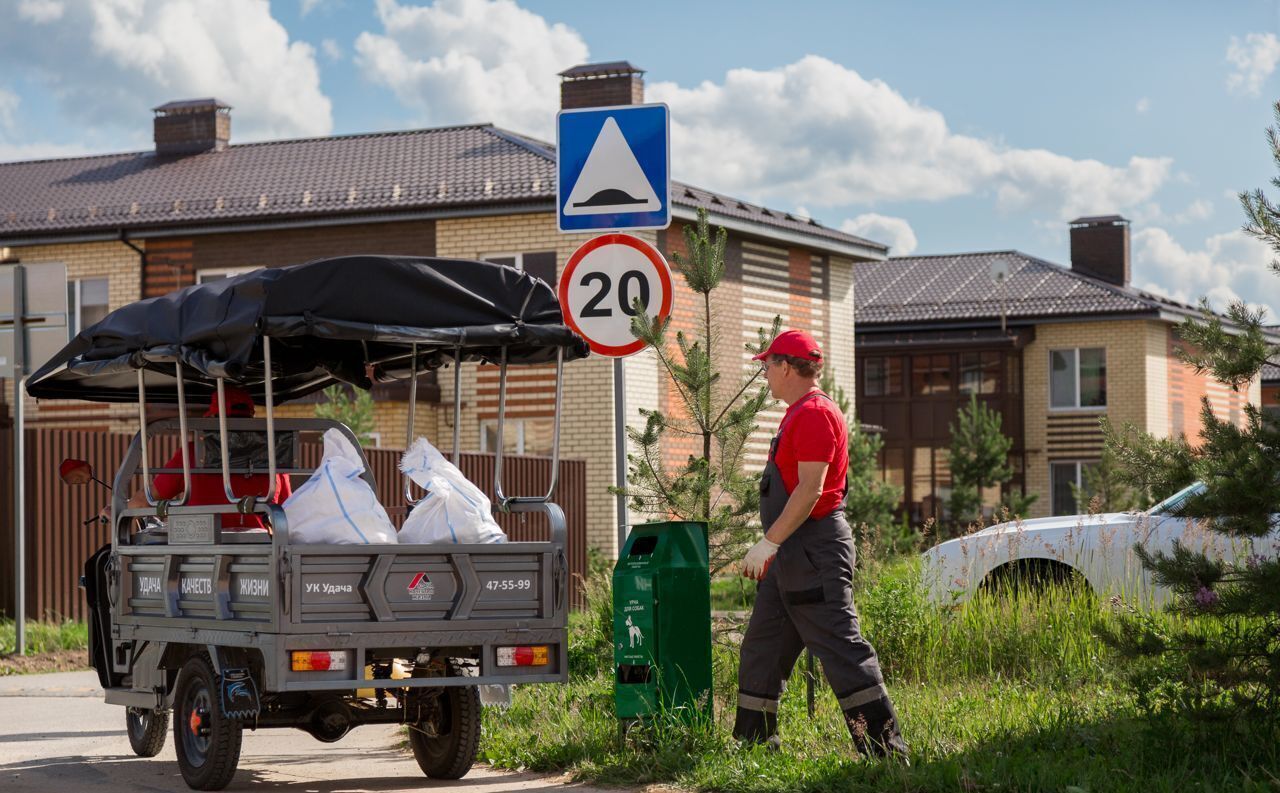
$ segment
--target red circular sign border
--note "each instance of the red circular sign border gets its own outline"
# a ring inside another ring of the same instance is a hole
[[[670,269],[664,257],[654,246],[639,238],[628,234],[612,233],[593,238],[582,244],[570,257],[561,276],[557,291],[561,303],[563,319],[573,331],[586,340],[592,352],[611,357],[625,357],[640,352],[646,345],[640,338],[626,345],[616,346],[601,344],[590,339],[567,312],[569,288],[572,276],[578,265],[588,254],[606,245],[621,244],[639,251],[653,264],[665,289],[665,295],[656,318],[664,319],[670,316],[674,293]]]

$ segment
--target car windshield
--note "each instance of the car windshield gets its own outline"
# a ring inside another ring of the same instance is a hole
[[[1156,504],[1147,511],[1148,515],[1169,516],[1178,516],[1183,505],[1191,498],[1204,492],[1207,486],[1202,482],[1197,481]]]

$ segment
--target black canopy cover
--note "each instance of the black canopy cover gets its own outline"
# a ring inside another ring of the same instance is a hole
[[[188,401],[208,397],[218,376],[246,388],[261,402],[264,392],[263,336],[271,337],[273,400],[283,403],[341,381],[367,389],[376,381],[406,378],[411,370],[411,345],[417,343],[419,371],[447,364],[460,346],[464,360],[498,362],[504,347],[510,363],[531,364],[554,361],[560,348],[568,361],[588,355],[588,345],[564,324],[556,292],[546,283],[509,266],[467,260],[379,256],[348,256],[255,271],[125,305],[80,334],[29,379],[27,390],[34,397],[113,402],[137,402],[137,369],[144,369],[147,402],[177,402],[175,361],[182,363]]]

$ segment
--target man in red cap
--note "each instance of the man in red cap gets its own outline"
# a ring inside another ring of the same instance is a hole
[[[852,596],[854,545],[844,510],[848,463],[847,428],[841,411],[817,384],[823,365],[823,352],[810,334],[796,330],[783,331],[755,360],[760,361],[772,396],[789,406],[772,441],[760,486],[760,514],[765,536],[745,554],[742,574],[759,582],[754,609],[741,647],[738,707],[733,735],[743,740],[780,746],[777,730],[778,703],[786,681],[802,649],[807,647],[817,656],[838,699],[856,747],[864,754],[905,756],[906,750],[893,706],[885,688],[876,652],[860,633]]]
[[[187,506],[228,504],[221,474],[195,473],[191,477],[191,493],[185,502]],[[264,496],[268,493],[269,480],[267,474],[241,474],[231,473],[232,491],[237,497]],[[228,417],[252,418],[256,412],[251,394],[242,388],[233,386],[224,388]],[[158,500],[172,500],[178,498],[184,489],[183,473],[159,473],[153,477],[152,496]],[[220,517],[223,530],[240,531],[265,528],[259,514],[226,513]],[[282,504],[292,493],[290,479],[286,474],[276,474],[277,485],[273,503]],[[133,494],[126,505],[131,508],[148,507],[145,492],[139,491]],[[204,418],[216,417],[220,414],[217,391],[212,394]],[[162,468],[183,469],[182,453],[180,449],[165,464]],[[195,443],[189,443],[187,447],[192,468],[197,467]],[[234,455],[236,450],[229,447],[229,453]]]

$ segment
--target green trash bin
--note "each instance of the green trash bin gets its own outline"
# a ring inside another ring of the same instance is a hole
[[[656,522],[633,527],[613,572],[613,588],[615,656],[615,700],[618,719],[625,721],[642,719],[661,709],[712,716],[711,630],[708,537],[705,522]]]

